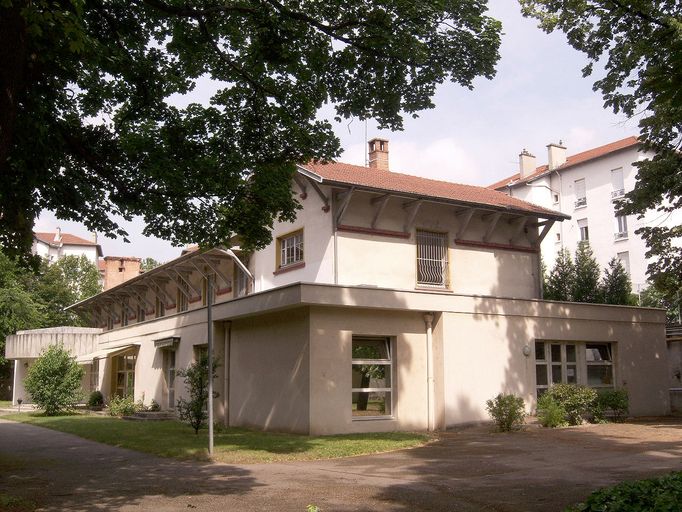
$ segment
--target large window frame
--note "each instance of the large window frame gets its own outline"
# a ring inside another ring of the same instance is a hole
[[[394,373],[394,345],[392,337],[382,336],[353,336],[351,352],[351,415],[353,421],[361,420],[394,419],[395,382]]]
[[[122,354],[115,357],[116,367],[115,394],[118,396],[123,397],[127,396],[134,397],[135,375],[135,370],[137,357],[137,353],[128,353],[126,354]]]
[[[449,252],[448,233],[417,229],[415,234],[416,246],[416,287],[445,289],[449,288]]]
[[[560,383],[584,385],[596,389],[611,389],[615,387],[616,377],[615,356],[616,344],[611,342],[562,341],[548,340],[535,340],[535,374],[536,394],[538,398],[553,385]],[[597,382],[597,375],[601,375],[601,380]]]
[[[304,232],[302,228],[278,237],[276,245],[276,270],[282,270],[298,266],[304,263]]]

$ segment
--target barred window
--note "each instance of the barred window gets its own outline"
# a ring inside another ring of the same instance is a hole
[[[447,235],[444,233],[417,230],[416,234],[417,252],[417,285],[419,286],[443,288],[448,286],[448,248]]]

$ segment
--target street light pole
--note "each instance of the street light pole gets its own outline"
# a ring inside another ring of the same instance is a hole
[[[213,456],[214,440],[214,434],[213,429],[214,425],[213,412],[213,359],[213,333],[212,316],[213,294],[213,274],[207,274],[207,320],[208,364],[208,421],[209,437],[208,452],[209,456]]]

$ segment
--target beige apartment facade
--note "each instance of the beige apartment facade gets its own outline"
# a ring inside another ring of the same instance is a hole
[[[232,247],[193,251],[72,307],[101,329],[94,352],[74,354],[83,365],[90,365],[104,396],[128,394],[149,404],[152,399],[168,410],[186,393],[175,371],[194,362],[206,348],[209,327],[213,331],[218,368],[215,419],[229,425],[312,434],[435,429],[488,419],[484,401],[503,391],[522,395],[530,413],[537,397],[555,382],[573,382],[601,388],[627,387],[633,415],[665,414],[669,409],[664,312],[650,309],[548,302],[541,300],[539,245],[554,224],[568,217],[492,190],[418,178],[375,167],[312,164],[300,167],[291,188],[303,208],[294,222],[274,225],[272,243],[261,251],[245,252],[234,239]],[[207,278],[216,283],[209,301]],[[207,320],[209,303],[213,303],[210,326]]]

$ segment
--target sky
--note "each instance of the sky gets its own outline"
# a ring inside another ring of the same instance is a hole
[[[405,117],[403,132],[379,131],[371,121],[367,123],[367,138],[381,137],[389,140],[390,169],[397,172],[450,181],[485,186],[518,172],[518,155],[525,148],[537,157],[539,166],[547,161],[546,144],[562,141],[569,155],[639,133],[636,120],[628,120],[604,109],[601,95],[591,89],[599,74],[583,79],[581,70],[587,62],[584,56],[569,46],[563,33],[546,34],[538,28],[535,20],[522,18],[517,2],[508,0],[489,0],[490,15],[503,22],[503,35],[496,77],[491,80],[476,79],[473,91],[449,83],[440,86],[434,99],[435,108],[421,113],[418,118]],[[105,256],[125,256],[152,257],[160,261],[167,261],[179,255],[181,250],[166,241],[142,236],[143,222],[138,219],[121,223],[129,234],[131,243],[98,235]],[[356,119],[332,124],[344,150],[340,161],[365,165],[365,123]],[[44,211],[36,222],[35,231],[53,231],[59,226],[63,231],[89,239],[90,235],[82,224],[56,219],[52,212]],[[197,87],[193,101],[199,101],[210,94],[210,89]],[[333,119],[333,112],[325,109],[319,115]]]

